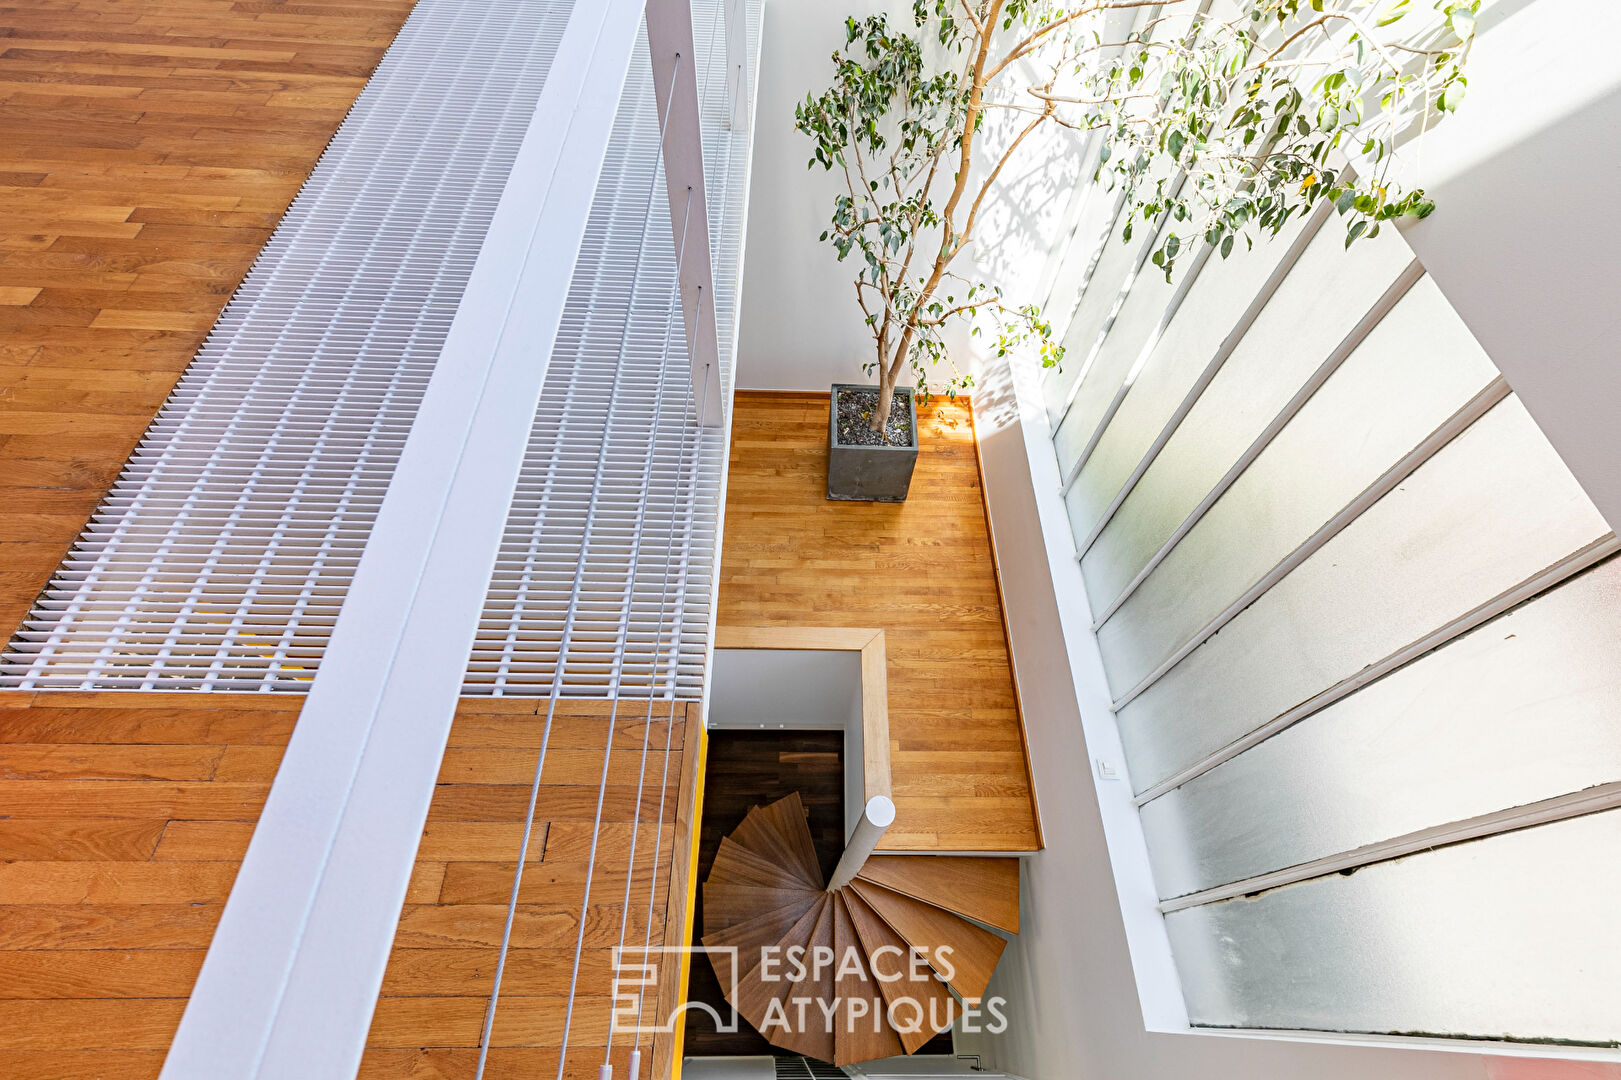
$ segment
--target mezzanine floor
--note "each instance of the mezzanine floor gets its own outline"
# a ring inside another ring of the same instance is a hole
[[[1041,846],[983,502],[971,411],[967,404],[939,399],[919,412],[921,450],[908,501],[898,504],[832,502],[824,498],[828,395],[738,392],[735,401],[718,616],[720,626],[870,627],[885,630],[893,790],[899,818],[883,840],[886,850],[1028,852]]]

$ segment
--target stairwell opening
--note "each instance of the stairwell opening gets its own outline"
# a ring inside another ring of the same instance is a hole
[[[795,631],[751,631],[748,636],[732,637],[722,628],[719,640],[768,644],[763,648],[716,648],[710,684],[709,737],[696,880],[708,881],[723,839],[732,835],[752,810],[798,794],[822,879],[829,879],[862,812],[870,784],[868,742],[874,722],[872,698],[864,696],[862,642],[876,631],[851,631],[853,647],[784,648]],[[775,1047],[739,1016],[735,1032],[719,1032],[710,1014],[696,1008],[688,1012],[684,1048],[693,1075],[739,1077],[793,1075],[848,1076],[836,1066]],[[692,965],[687,999],[707,1003],[723,1017],[735,1016],[711,963],[701,959]],[[929,1040],[914,1057],[951,1062],[954,1048],[949,1030]],[[701,887],[694,911],[695,943],[706,923]],[[883,771],[887,783],[887,745]],[[792,1072],[814,1067],[822,1072]],[[773,1062],[775,1071],[759,1071]]]

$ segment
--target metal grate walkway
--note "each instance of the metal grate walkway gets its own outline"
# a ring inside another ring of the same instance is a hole
[[[571,12],[570,0],[422,0],[126,467],[0,660],[0,688],[303,691],[312,679]],[[471,694],[535,694],[549,691],[565,622],[574,622],[561,693],[601,697],[620,687],[690,698],[698,694],[710,616],[724,419],[696,417],[681,316],[671,309],[677,254],[655,155],[659,129],[645,44],[633,62],[465,684]],[[730,389],[748,125],[726,130],[722,0],[696,0],[694,21],[708,170],[724,391]],[[603,474],[588,544],[584,518],[599,465]],[[576,563],[584,559],[583,587],[570,596]],[[660,192],[648,220],[646,193],[655,182]]]

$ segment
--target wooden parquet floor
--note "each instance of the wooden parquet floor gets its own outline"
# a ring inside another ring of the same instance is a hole
[[[0,692],[0,1075],[9,1080],[152,1080],[156,1078],[299,711],[300,697],[256,694],[101,694]]]
[[[614,743],[596,848],[596,866],[586,890],[604,749],[612,703],[563,700],[557,707],[494,1028],[486,1079],[503,1080],[556,1075],[577,943],[581,950],[576,999],[567,1042],[565,1080],[594,1080],[603,1060],[613,1008],[614,954],[623,920],[630,965],[644,962],[640,946],[684,939],[692,832],[678,814],[682,794],[697,778],[683,770],[688,705],[658,704],[649,723],[646,701],[625,703],[613,721]],[[440,1080],[473,1080],[546,710],[545,699],[524,699],[464,699],[451,736],[359,1076],[365,1080],[430,1077]],[[634,1038],[622,1036],[612,1042],[617,1075],[625,1075]],[[643,1038],[643,1076],[656,1077],[653,1038]],[[640,827],[633,829],[639,775],[641,779]],[[658,1008],[648,993],[646,1020],[652,1024]],[[673,1050],[660,1036],[663,1069]],[[628,870],[631,902],[622,921]],[[582,901],[587,901],[583,936],[579,933]]]
[[[982,496],[971,414],[967,405],[941,399],[919,412],[921,450],[908,501],[898,504],[832,502],[825,498],[827,395],[740,392],[736,395],[723,546],[718,622],[724,626],[834,626],[879,628],[885,630],[893,786],[898,818],[883,840],[885,849],[1007,852],[1036,850],[1040,843]]]
[[[41,693],[0,693],[0,1076],[8,1080],[156,1080],[297,716],[301,698],[279,694]],[[359,1076],[371,1080],[471,1080],[542,730],[544,700],[465,699],[458,710]],[[591,889],[566,1077],[594,1080],[606,1037],[644,729],[649,743],[626,942],[639,947],[648,927],[650,885],[653,946],[685,934],[692,835],[686,723],[687,706],[660,706],[649,725],[644,702],[620,712]],[[563,701],[557,709],[491,1053],[488,1080],[555,1074],[591,843],[608,714],[608,703]],[[631,1040],[620,1038],[613,1051],[622,1076]],[[666,1071],[672,1047],[662,1038],[658,1045]],[[667,726],[672,745],[667,774],[663,751]],[[658,992],[674,993],[674,967]],[[642,1075],[657,1075],[650,1057]]]
[[[0,7],[0,634],[8,639],[97,504],[290,202],[411,8],[409,0],[14,0]]]

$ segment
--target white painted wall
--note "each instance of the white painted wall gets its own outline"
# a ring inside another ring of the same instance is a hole
[[[1617,257],[1621,244],[1621,6],[1612,0],[1499,0],[1488,12],[1470,67],[1470,94],[1461,111],[1427,136],[1414,166],[1439,207],[1434,215],[1403,230],[1406,239],[1613,528],[1621,526],[1621,310]]]
[[[982,1054],[987,1065],[1032,1080],[1364,1080],[1482,1080],[1488,1075],[1482,1058],[1468,1054],[1150,1032],[1180,1026],[1163,990],[1174,989],[1175,974],[1156,919],[1145,858],[1133,861],[1135,814],[1123,782],[1095,780],[1094,759],[1120,759],[1085,598],[1057,492],[1059,480],[1039,395],[1025,372],[1016,391],[1006,364],[985,370],[976,409],[989,510],[1047,849],[1022,861],[1021,933],[1006,950],[988,993],[1006,998],[1010,1027],[1003,1035],[957,1035],[957,1051]],[[1129,896],[1123,915],[1117,874]],[[1137,949],[1128,948],[1127,918]]]
[[[1107,697],[1057,492],[1058,481],[1038,396],[1005,367],[983,370],[975,401],[987,496],[1048,849],[1024,862],[1022,933],[1006,952],[990,992],[1008,998],[1012,1028],[1003,1036],[958,1036],[958,1051],[984,1054],[986,1065],[1032,1080],[1292,1080],[1306,1076],[1328,1080],[1615,1080],[1621,1067],[1596,1063],[1483,1057],[1460,1045],[1448,1051],[1169,1033],[1180,1025],[1167,996],[1137,992],[1175,977],[1163,936],[1142,913],[1152,909],[1151,884],[1126,845],[1105,842],[1136,827],[1128,794],[1094,780],[1093,759],[1119,754],[1108,734]],[[1613,525],[1621,521],[1621,364],[1615,354],[1621,319],[1612,264],[1621,245],[1621,52],[1621,7],[1608,0],[1500,0],[1476,53],[1467,108],[1426,139],[1423,180],[1442,208],[1406,238]],[[825,80],[827,54],[841,42],[838,15],[880,6],[855,0],[831,8],[824,0],[769,0],[766,19],[738,384],[749,389],[823,389],[832,381],[856,378],[869,345],[842,268],[818,241],[838,176],[805,171],[809,143],[792,129],[793,105]],[[1033,165],[1005,195],[989,268],[1014,290],[1051,281],[1050,240],[1061,236],[1068,200],[1039,186],[1050,176]],[[1117,880],[1149,890],[1123,914]],[[1072,165],[1058,148],[1047,151],[1048,171]]]
[[[872,350],[871,338],[855,300],[852,264],[839,264],[832,248],[817,239],[830,220],[833,197],[845,187],[841,171],[807,170],[812,142],[794,129],[794,109],[809,93],[825,89],[831,74],[830,55],[844,43],[843,16],[887,12],[895,25],[911,26],[910,3],[901,0],[768,0],[765,10],[755,124],[736,386],[741,389],[826,391],[833,382],[866,382],[860,366]]]
[[[716,649],[713,656],[707,724],[710,729],[758,730],[783,729],[843,731],[844,813],[846,840],[856,827],[865,804],[862,700],[861,695],[861,652],[841,650]]]
[[[830,220],[834,197],[846,188],[841,170],[807,169],[813,144],[794,128],[794,109],[808,94],[826,89],[831,75],[830,55],[844,44],[844,17],[886,13],[896,30],[915,32],[909,0],[768,0],[765,11],[753,152],[737,379],[741,389],[826,391],[833,382],[871,382],[860,366],[871,358],[874,344],[854,295],[855,262],[840,263],[831,247],[818,239]],[[1030,139],[1004,173],[997,192],[985,205],[976,234],[996,240],[975,250],[984,276],[1019,294],[1035,286],[1045,270],[1048,251],[1072,202],[1081,167],[1074,137],[1054,129]],[[968,370],[968,326],[960,323],[947,328],[947,344]],[[1012,117],[988,120],[985,142],[991,148],[1005,135],[996,126],[1012,127]]]

